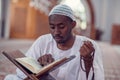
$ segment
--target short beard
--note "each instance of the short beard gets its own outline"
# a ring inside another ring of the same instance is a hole
[[[59,44],[64,44],[66,42],[64,41],[55,41]]]

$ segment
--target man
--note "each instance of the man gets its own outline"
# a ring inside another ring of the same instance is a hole
[[[104,72],[103,68],[102,59],[101,53],[97,44],[92,40],[88,38],[81,36],[75,35],[72,33],[72,29],[74,28],[76,24],[75,19],[73,12],[69,6],[61,4],[54,7],[49,14],[49,20],[50,30],[51,34],[47,34],[39,37],[33,44],[26,54],[26,56],[28,56],[32,57],[40,62],[41,65],[44,66],[52,62],[57,59],[64,57],[68,57],[75,54],[76,58],[50,73],[50,76],[57,80],[104,80]],[[25,78],[26,77],[18,68],[17,71],[17,75],[15,75],[7,76],[5,80],[21,80]],[[46,79],[45,79],[42,77],[43,80],[48,80]],[[47,75],[46,77],[48,77]]]

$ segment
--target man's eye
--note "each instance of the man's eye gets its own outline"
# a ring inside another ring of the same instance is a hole
[[[54,29],[56,28],[52,25],[50,25],[51,30],[52,29]]]
[[[66,26],[63,25],[59,25],[59,28],[62,29]]]

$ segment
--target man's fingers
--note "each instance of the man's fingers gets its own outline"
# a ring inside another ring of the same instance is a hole
[[[80,50],[81,56],[85,56],[84,57],[91,54],[94,50],[95,52],[95,50],[92,43],[89,41],[84,41],[84,44],[82,45]]]
[[[90,50],[92,46],[93,46],[91,42],[89,41],[84,41],[84,45],[86,45]]]
[[[46,57],[42,56],[40,59],[41,61],[41,65],[44,66],[44,62],[45,62],[44,58]]]
[[[53,59],[51,54],[46,54],[42,56],[38,59],[38,60],[42,66],[44,66],[54,61],[54,59]]]
[[[82,48],[82,54],[83,52],[85,56],[86,55],[89,53],[89,50],[87,46],[85,45],[83,45]]]
[[[54,61],[54,59],[53,59],[51,54],[48,54],[48,58],[47,62],[50,63]]]
[[[85,41],[85,43],[84,43],[86,46],[87,47],[92,51],[94,51],[94,49],[93,44],[89,41]]]

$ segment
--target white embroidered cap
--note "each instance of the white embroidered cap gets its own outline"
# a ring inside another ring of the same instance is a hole
[[[68,6],[64,4],[60,4],[56,6],[50,11],[49,16],[55,14],[62,15],[66,16],[70,18],[74,21],[75,21],[75,17],[71,8]]]

